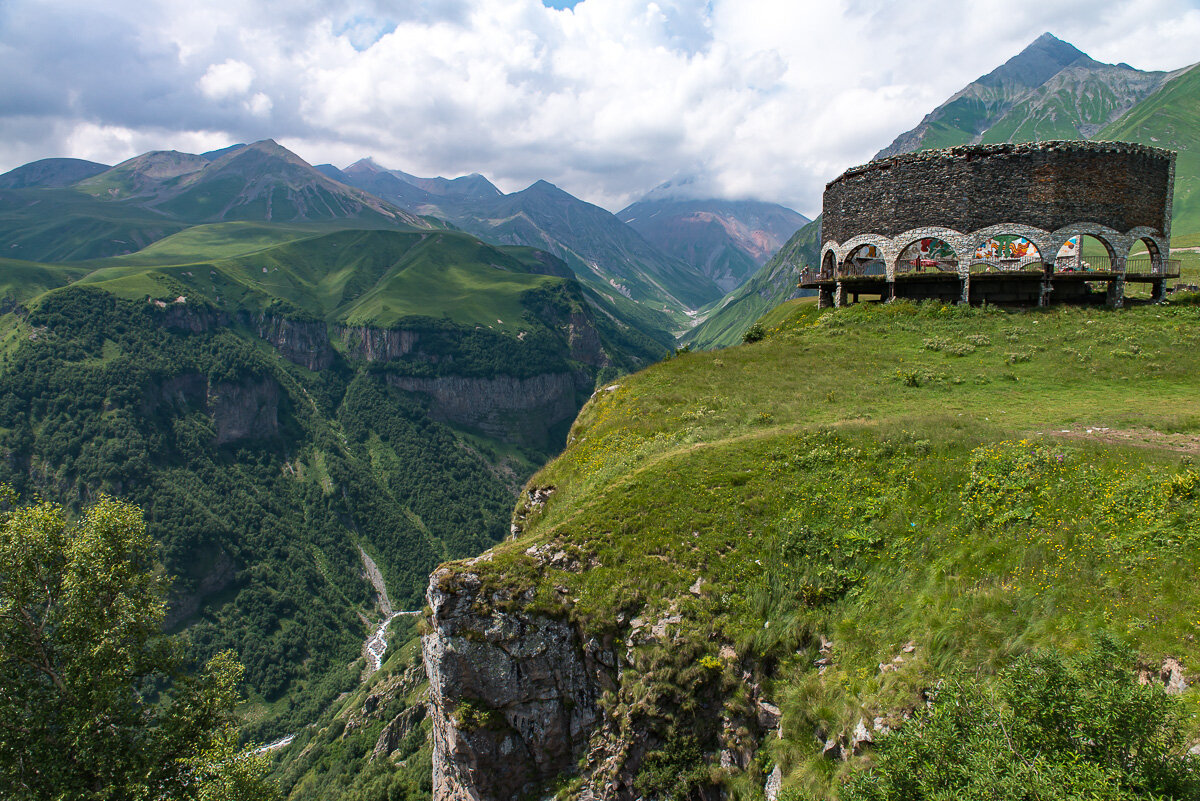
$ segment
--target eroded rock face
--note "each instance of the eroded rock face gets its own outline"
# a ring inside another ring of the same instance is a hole
[[[566,622],[523,611],[518,598],[515,611],[492,610],[491,599],[479,598],[480,581],[474,574],[441,569],[433,574],[426,598],[431,609],[431,631],[423,639],[423,656],[428,676],[433,737],[434,801],[504,801],[522,796],[545,781],[573,768],[587,747],[589,736],[600,720],[595,677],[573,627]]]
[[[577,395],[580,379],[574,373],[544,373],[523,379],[503,375],[490,378],[455,376],[432,377],[388,376],[388,382],[399,389],[428,395],[433,401],[430,410],[431,417],[439,421],[468,426],[505,441],[545,447],[550,444],[550,429],[574,417],[580,407]]]
[[[330,344],[326,324],[319,321],[298,321],[274,316],[260,315],[249,320],[259,337],[268,342],[290,361],[314,371],[328,368],[333,362],[334,352]]]
[[[361,326],[351,327],[346,326],[338,329],[348,353],[352,358],[360,359],[370,362],[377,362],[397,360],[413,351],[420,337],[419,333],[415,331],[396,329],[384,329]]]
[[[250,438],[262,438],[272,436],[278,432],[278,409],[280,389],[274,380],[267,378],[245,380],[241,382],[221,382],[210,387],[207,400],[216,431],[215,441],[218,445]]]

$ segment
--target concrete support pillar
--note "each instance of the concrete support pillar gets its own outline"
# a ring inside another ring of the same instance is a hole
[[[835,308],[842,308],[848,305],[848,299],[846,290],[843,281],[837,281],[834,296],[834,304]]]
[[[1166,283],[1164,279],[1157,279],[1152,284],[1152,302],[1159,303],[1166,301]]]
[[[887,284],[887,291],[886,298],[888,302],[894,301],[896,298],[896,289],[894,280],[890,280]]]
[[[970,273],[965,273],[960,276],[961,291],[959,303],[969,304],[970,300]]]
[[[818,294],[817,307],[820,309],[830,308],[834,306],[834,294],[831,290],[824,288],[818,288]]]
[[[1050,305],[1050,300],[1053,287],[1051,274],[1044,273],[1039,289],[1038,300],[1037,307],[1046,307]]]

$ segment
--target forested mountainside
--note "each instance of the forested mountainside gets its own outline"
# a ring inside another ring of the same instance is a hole
[[[40,495],[79,509],[106,492],[142,506],[168,572],[175,576],[168,625],[186,632],[196,661],[229,647],[241,655],[252,696],[248,736],[259,740],[291,732],[315,720],[339,694],[360,686],[363,643],[384,607],[417,610],[427,575],[440,560],[477,553],[504,536],[517,490],[528,475],[563,445],[567,427],[598,381],[658,358],[665,349],[595,312],[565,265],[544,252],[490,247],[463,233],[367,230],[326,233],[225,224],[189,230],[157,244],[157,250],[80,266],[7,261],[0,288],[6,297],[0,329],[0,484],[9,483],[25,498]],[[226,256],[201,262],[188,256],[196,246]]]
[[[606,387],[581,411],[564,454],[532,478],[514,517],[519,534],[478,558],[448,563],[432,575],[427,597],[432,613],[424,645],[432,702],[434,798],[743,798],[812,798],[1075,797],[1191,797],[1197,790],[1195,692],[1198,498],[1197,305],[1141,307],[1118,313],[1084,307],[1018,312],[902,302],[826,311],[797,299],[766,315],[764,341],[715,352],[682,354]]]

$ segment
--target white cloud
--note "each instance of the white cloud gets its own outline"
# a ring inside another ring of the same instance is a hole
[[[715,192],[780,200],[808,214],[817,213],[824,182],[870,157],[962,86],[1001,64],[1047,29],[1102,61],[1125,61],[1144,69],[1178,68],[1199,58],[1200,12],[1197,0],[930,0],[585,0],[569,10],[549,10],[538,0],[307,0],[288,4],[219,0],[200,5],[158,0],[111,0],[102,7],[79,0],[9,0],[0,7],[0,71],[18,78],[0,86],[0,170],[40,156],[120,154],[194,141],[225,143],[273,137],[311,161],[343,165],[363,155],[419,175],[483,172],[510,192],[543,177],[586,199],[614,209],[672,176],[692,175]]]
[[[207,98],[218,100],[245,95],[249,90],[254,79],[255,71],[251,66],[242,61],[228,59],[222,63],[211,65],[197,83],[198,87]]]

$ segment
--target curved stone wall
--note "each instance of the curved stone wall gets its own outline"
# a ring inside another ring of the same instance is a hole
[[[852,168],[827,185],[823,201],[822,238],[825,242],[849,242],[852,238],[873,235],[894,239],[908,231],[935,228],[971,233],[1002,224],[1019,224],[1050,232],[1085,223],[1123,233],[1146,228],[1158,239],[1169,239],[1175,154],[1167,150],[1126,143],[1065,141],[1027,144],[979,145],[906,154]]]

